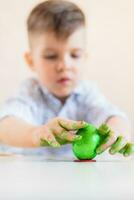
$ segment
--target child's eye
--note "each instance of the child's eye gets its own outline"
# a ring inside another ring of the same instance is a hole
[[[73,58],[77,59],[81,57],[81,55],[80,54],[76,54],[72,53],[71,56]]]
[[[51,60],[54,60],[58,58],[58,56],[56,55],[47,55],[43,56],[43,58]]]

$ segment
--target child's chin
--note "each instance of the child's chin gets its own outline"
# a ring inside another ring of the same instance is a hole
[[[55,93],[55,97],[56,96],[59,98],[67,98],[69,95],[70,97],[70,95],[72,92],[72,90],[69,90],[65,91],[59,91]]]

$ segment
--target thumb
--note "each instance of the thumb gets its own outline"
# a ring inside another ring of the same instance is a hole
[[[60,119],[59,122],[60,126],[67,130],[77,130],[81,128],[83,128],[87,126],[87,123],[84,121],[77,121],[65,119]]]

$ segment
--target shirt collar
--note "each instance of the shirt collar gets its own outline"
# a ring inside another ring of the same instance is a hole
[[[71,95],[69,96],[75,95],[79,95],[83,94],[82,83],[82,81],[79,81],[78,84],[74,90],[73,90]],[[58,99],[50,92],[49,91],[45,86],[46,85],[42,85],[40,82],[40,86],[43,93],[44,94],[48,97],[55,99],[60,102],[60,100]]]

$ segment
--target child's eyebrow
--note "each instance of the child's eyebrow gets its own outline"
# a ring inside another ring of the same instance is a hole
[[[42,49],[41,53],[43,54],[46,53],[57,53],[59,51],[53,48],[44,48],[46,49]]]
[[[56,49],[52,48],[46,48],[42,50],[44,51],[42,52],[47,51],[56,51]]]
[[[51,47],[50,47],[43,49],[42,52],[58,52],[58,49]],[[77,47],[79,48],[70,48],[71,51],[77,52],[81,52],[85,49],[83,48]]]
[[[83,50],[84,49],[79,47],[77,48],[72,48],[72,50],[79,51]]]
[[[77,52],[81,52],[85,49],[81,48],[73,48],[72,51]]]

